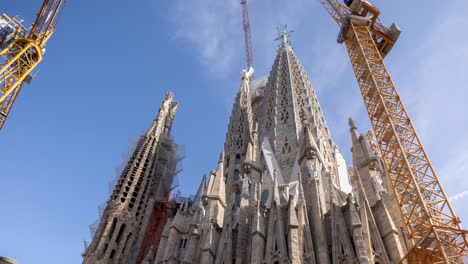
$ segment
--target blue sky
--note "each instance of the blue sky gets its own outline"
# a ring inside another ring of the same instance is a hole
[[[108,198],[108,182],[113,179],[131,140],[139,136],[150,124],[166,91],[172,91],[180,105],[173,131],[176,140],[185,146],[184,171],[179,175],[180,189],[185,193],[195,193],[202,174],[214,169],[224,142],[230,110],[239,84],[239,72],[245,64],[241,12],[239,1],[223,0],[125,1],[121,0],[75,1],[69,0],[57,30],[48,45],[39,76],[31,84],[24,87],[0,135],[0,178],[2,182],[0,205],[0,255],[11,257],[28,264],[49,264],[80,263],[84,239],[89,239],[88,225],[98,218],[97,206]],[[460,0],[434,1],[375,0],[385,23],[397,22],[403,31],[398,44],[386,59],[388,67],[444,186],[459,216],[468,222],[468,214],[464,207],[468,200],[468,183],[465,179],[468,172],[468,122],[467,85],[468,51],[467,18],[468,2]],[[295,32],[290,40],[315,88],[331,132],[346,159],[350,161],[350,139],[346,118],[353,116],[361,132],[370,128],[365,111],[344,46],[336,43],[338,28],[316,0],[250,0],[250,8],[256,77],[268,75],[279,43],[274,42],[276,27],[287,23]],[[42,1],[22,0],[18,1],[3,1],[0,11],[11,15],[20,14],[31,24]]]

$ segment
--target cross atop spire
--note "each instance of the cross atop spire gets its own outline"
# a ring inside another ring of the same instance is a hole
[[[288,39],[292,32],[293,34],[294,30],[288,31],[287,26],[287,24],[283,26],[283,29],[277,28],[278,33],[278,37],[274,40],[278,40],[282,39],[283,41],[283,43],[288,43]]]

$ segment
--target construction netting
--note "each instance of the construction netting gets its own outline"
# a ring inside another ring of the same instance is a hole
[[[172,136],[166,135],[162,138],[161,147],[158,152],[159,156],[158,161],[158,165],[156,173],[156,183],[154,187],[154,195],[156,200],[161,201],[167,201],[171,191],[178,187],[179,183],[177,175],[182,171],[183,167],[181,162],[185,156],[185,146],[178,144],[176,144]]]
[[[156,153],[157,157],[153,187],[153,198],[159,201],[167,201],[172,191],[179,186],[178,178],[177,176],[182,170],[182,161],[185,156],[185,149],[184,145],[177,144],[172,136],[167,134],[163,136]],[[115,173],[115,177],[108,183],[109,197],[111,197],[118,182],[123,172],[140,141],[144,139],[144,133],[142,136],[133,138],[128,141],[128,148],[127,152],[122,153],[121,162],[116,168]],[[108,198],[106,201],[98,206],[98,212],[99,218],[89,226],[90,234],[92,240],[98,228],[109,200]],[[84,243],[85,247],[85,251],[90,243],[85,240]]]

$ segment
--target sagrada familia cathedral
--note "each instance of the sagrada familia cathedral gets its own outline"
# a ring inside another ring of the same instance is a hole
[[[153,124],[141,138],[121,175],[110,198],[92,242],[83,253],[84,264],[130,264],[191,263],[216,264],[269,263],[273,264],[296,263],[320,264],[333,263],[396,263],[407,250],[407,238],[402,227],[402,217],[389,181],[372,132],[359,133],[353,121],[349,120],[353,165],[348,168],[340,152],[331,137],[316,95],[302,66],[287,39],[288,34],[284,34],[267,81],[250,87],[251,70],[243,72],[240,87],[233,106],[224,147],[220,154],[217,168],[202,179],[195,198],[181,203],[171,211],[166,223],[157,223],[152,216],[155,206],[162,197],[168,197],[170,182],[174,174],[174,142],[171,136],[171,128],[177,107],[172,94],[168,94]],[[155,232],[157,224],[161,226],[161,232]],[[148,244],[149,240],[158,242]]]

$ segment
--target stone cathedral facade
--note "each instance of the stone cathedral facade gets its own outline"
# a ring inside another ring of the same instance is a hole
[[[220,155],[217,169],[210,173],[207,182],[203,178],[193,204],[182,207],[166,225],[156,255],[147,257],[147,263],[199,263],[214,264],[269,263],[273,264],[296,263],[320,264],[329,263],[395,263],[405,255],[406,247],[400,212],[371,132],[361,135],[351,120],[350,129],[353,145],[353,166],[347,169],[343,158],[331,137],[315,93],[303,68],[285,37],[279,48],[267,82],[256,87],[249,87],[249,73],[244,73],[238,93],[233,107],[224,148]],[[352,177],[352,184],[347,180],[350,173]]]
[[[267,81],[250,88],[249,78],[253,71],[243,72],[240,88],[234,103],[223,150],[220,154],[217,168],[203,177],[194,200],[183,204],[166,223],[157,249],[149,251],[142,264],[178,263],[228,264],[255,263],[269,263],[274,264],[297,263],[319,264],[334,263],[396,263],[405,255],[407,244],[401,215],[372,132],[360,135],[353,121],[349,122],[352,143],[353,165],[348,168],[340,152],[331,137],[317,98],[306,73],[284,35]],[[134,243],[123,253],[112,260],[101,261],[91,258],[94,251],[105,246],[107,240],[100,239],[89,247],[94,250],[85,255],[85,263],[135,263],[130,259],[118,260],[138,250],[138,243]],[[126,217],[127,225],[135,227],[141,223],[136,218]],[[113,225],[109,217],[103,226]]]

